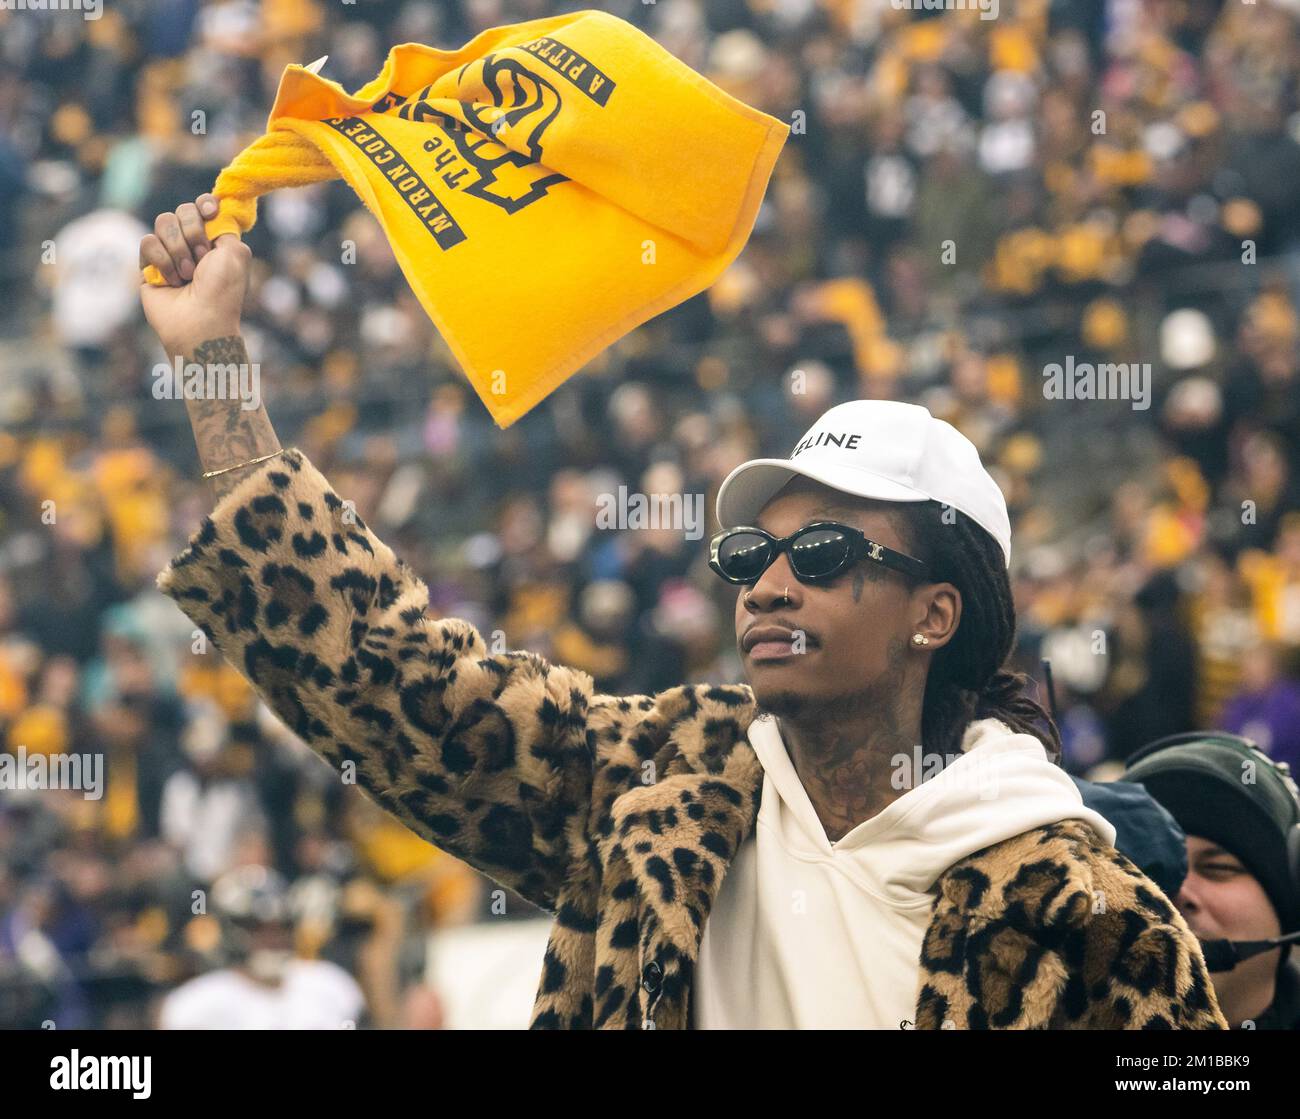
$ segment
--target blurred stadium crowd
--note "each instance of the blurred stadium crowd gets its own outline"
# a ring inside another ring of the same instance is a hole
[[[435,610],[472,619],[498,648],[525,648],[588,671],[606,691],[647,693],[685,681],[739,679],[731,625],[733,592],[707,573],[704,543],[675,530],[601,531],[593,511],[601,493],[703,493],[709,514],[717,484],[736,463],[758,454],[785,454],[818,413],[843,398],[896,398],[922,403],[969,435],[1002,484],[1012,510],[1020,667],[1041,681],[1040,657],[1050,656],[1068,767],[1100,775],[1155,735],[1211,725],[1251,735],[1276,757],[1300,764],[1300,90],[1300,3],[1002,1],[998,15],[899,12],[882,0],[623,0],[608,5],[735,96],[795,125],[745,253],[711,290],[630,334],[508,432],[495,430],[409,290],[377,225],[342,182],[269,196],[248,239],[257,260],[244,329],[280,439],[302,446],[369,524],[428,580]],[[318,0],[105,0],[102,17],[0,10],[0,747],[105,755],[106,794],[0,792],[0,1001],[9,1024],[150,1025],[158,995],[217,960],[221,929],[192,899],[232,866],[272,865],[289,879],[299,953],[336,961],[359,980],[372,1026],[438,1025],[440,1008],[423,984],[428,932],[499,913],[488,883],[388,820],[255,707],[238,674],[209,654],[152,581],[208,507],[182,406],[152,398],[150,369],[164,356],[139,314],[137,246],[156,214],[211,188],[217,172],[262,130],[284,65],[330,55],[323,73],[352,91],[377,74],[389,46],[410,40],[456,48],[484,28],[591,6],[549,0],[325,3]],[[1151,364],[1150,403],[1045,399],[1043,367],[1073,360]]]

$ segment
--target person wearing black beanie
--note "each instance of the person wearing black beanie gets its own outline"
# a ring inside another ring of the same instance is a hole
[[[1285,764],[1272,761],[1250,740],[1218,732],[1198,732],[1153,742],[1132,755],[1123,780],[1143,785],[1155,800],[1167,809],[1187,835],[1188,872],[1174,899],[1192,931],[1206,944],[1206,957],[1220,1005],[1232,1028],[1300,1029],[1300,962],[1291,959],[1289,943],[1253,954],[1217,971],[1209,941],[1265,942],[1300,930],[1300,796]]]

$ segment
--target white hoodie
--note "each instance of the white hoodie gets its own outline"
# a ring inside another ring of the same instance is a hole
[[[1113,843],[1116,831],[1102,816],[1084,806],[1078,790],[1063,770],[1049,761],[1042,743],[993,719],[976,720],[966,730],[963,755],[931,777],[924,769],[893,803],[831,844],[787,753],[774,718],[759,715],[750,725],[749,738],[766,772],[756,830],[742,846],[721,885],[702,937],[694,989],[696,1024],[702,1028],[898,1028],[915,1017],[921,945],[935,898],[934,883],[949,867],[969,854],[1037,827],[1072,818],[1087,822],[1106,843]]]

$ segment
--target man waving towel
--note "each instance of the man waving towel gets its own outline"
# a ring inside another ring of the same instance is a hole
[[[493,652],[471,622],[431,616],[428,589],[298,450],[281,446],[264,405],[204,392],[184,400],[216,505],[158,582],[292,732],[414,832],[555,915],[531,1024],[539,1028],[719,1028],[1226,1029],[1198,942],[1172,902],[1113,845],[1117,829],[1087,806],[1059,766],[1060,734],[1007,664],[1017,626],[1010,580],[1011,530],[1005,498],[968,439],[920,406],[885,400],[848,401],[823,414],[786,459],[756,459],[737,467],[720,488],[708,566],[736,590],[735,635],[747,685],[682,684],[648,696],[599,693],[589,674],[524,651]],[[202,219],[217,216],[216,199],[208,194],[158,217],[140,258],[189,283],[141,287],[143,310],[167,352],[205,371],[249,364],[239,322],[251,264],[249,247],[229,232],[208,245]]]
[[[626,21],[590,10],[487,30],[454,53],[411,43],[393,47],[379,76],[354,94],[300,65],[285,69],[265,135],[242,152],[216,180],[221,215],[206,224],[208,239],[252,228],[257,197],[274,189],[344,177],[380,222],[408,281],[497,423],[507,427],[593,357],[630,330],[711,285],[746,242],[789,126],[725,94]],[[144,279],[161,285],[164,276],[151,266]]]

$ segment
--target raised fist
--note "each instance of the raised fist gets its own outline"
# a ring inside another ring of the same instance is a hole
[[[169,355],[186,353],[200,342],[239,333],[242,304],[248,282],[251,252],[236,234],[224,234],[210,244],[205,231],[205,222],[218,214],[219,200],[207,192],[171,212],[160,213],[155,220],[154,233],[144,236],[140,246],[140,268],[155,265],[167,282],[157,286],[142,281],[141,298],[147,321],[157,334]]]

